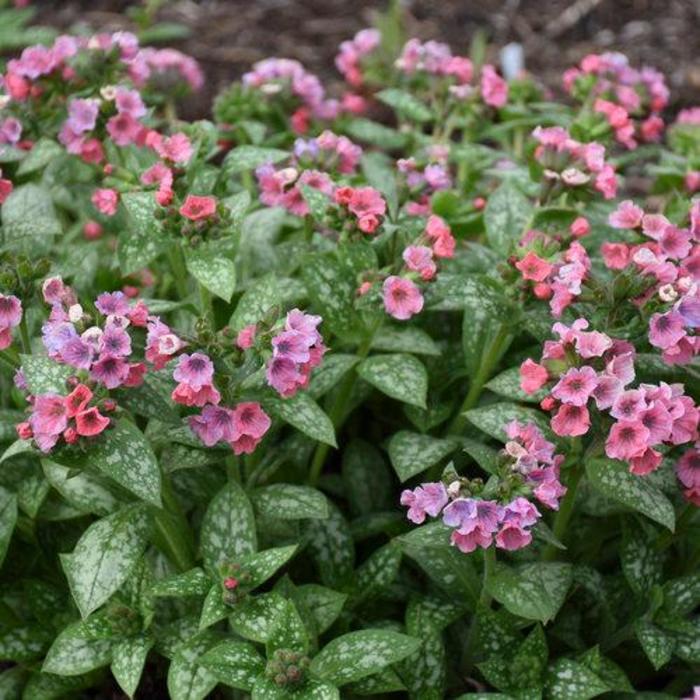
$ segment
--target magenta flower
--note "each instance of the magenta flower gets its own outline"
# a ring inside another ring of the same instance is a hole
[[[58,353],[61,360],[67,364],[78,369],[89,369],[92,363],[95,352],[93,347],[78,336],[72,337],[63,344]]]
[[[206,446],[210,447],[221,441],[226,442],[232,442],[236,436],[233,411],[229,408],[211,405],[206,405],[199,416],[190,416],[188,422],[192,430]]]
[[[425,483],[411,491],[407,489],[401,493],[400,504],[409,508],[407,515],[408,519],[417,524],[425,522],[426,514],[436,518],[448,502],[447,492],[442,482],[436,482],[432,483]]]
[[[309,361],[310,355],[309,349],[315,343],[315,338],[293,330],[291,331],[284,331],[276,336],[272,340],[273,351],[275,357],[284,357],[289,359],[298,364],[302,364]]]
[[[596,387],[598,380],[596,372],[590,366],[584,366],[580,368],[571,368],[561,377],[559,381],[553,388],[551,394],[557,399],[563,403],[575,406],[585,406]]]
[[[187,385],[196,390],[203,386],[212,384],[214,373],[214,367],[210,358],[206,355],[199,352],[195,352],[190,355],[186,354],[179,355],[177,366],[173,372],[173,377],[176,381]]]
[[[113,315],[118,316],[126,316],[129,311],[129,305],[128,298],[120,291],[108,293],[102,293],[96,298],[95,305],[102,315],[109,316]]]
[[[676,344],[686,335],[686,332],[682,315],[676,311],[671,311],[663,314],[657,313],[652,315],[649,325],[649,342],[654,346],[663,349],[667,349]]]
[[[390,276],[383,282],[383,299],[384,307],[387,313],[397,319],[405,321],[422,310],[424,302],[423,297],[418,287],[411,280],[396,276]]]
[[[131,354],[131,340],[129,334],[122,328],[113,324],[109,324],[102,334],[99,341],[99,353],[116,357],[125,357]]]
[[[125,382],[129,374],[129,363],[119,357],[115,357],[108,355],[103,355],[92,365],[90,375],[96,381],[102,384],[109,389],[117,388]]]

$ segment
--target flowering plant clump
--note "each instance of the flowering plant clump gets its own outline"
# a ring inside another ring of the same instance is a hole
[[[547,93],[532,76],[487,61],[479,41],[466,57],[437,41],[400,40],[397,12],[341,44],[335,63],[344,84],[333,91],[295,59],[263,59],[216,97],[211,119],[189,123],[176,117],[180,99],[206,79],[193,59],[177,51],[142,46],[131,32],[53,37],[6,60],[0,87],[0,697],[40,700],[63,697],[241,697],[307,700],[389,694],[419,700],[476,696],[513,698],[696,697],[700,656],[700,365],[700,107],[683,109],[667,126],[669,93],[662,75],[614,53],[587,56],[563,74],[563,88]]]

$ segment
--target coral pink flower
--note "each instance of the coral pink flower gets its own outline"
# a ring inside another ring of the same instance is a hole
[[[629,263],[631,258],[630,252],[630,248],[627,244],[621,243],[613,243],[605,242],[601,247],[601,252],[605,264],[609,269],[618,270],[624,269]]]
[[[349,210],[359,219],[368,215],[383,216],[386,212],[386,204],[382,196],[375,188],[368,187],[355,188],[352,192],[348,205]]]
[[[587,235],[590,231],[590,225],[588,221],[585,217],[577,217],[572,223],[569,228],[572,235],[577,238],[581,238]]]
[[[418,313],[422,310],[424,302],[422,294],[414,282],[408,279],[396,276],[390,276],[383,282],[383,299],[384,307],[387,313],[397,319],[401,320],[405,320]]]
[[[86,409],[87,405],[92,398],[93,394],[89,387],[83,384],[78,384],[69,395],[65,397],[65,403],[68,417],[73,417],[78,413]]]
[[[552,265],[532,251],[529,251],[522,259],[515,263],[515,267],[521,272],[523,279],[539,282],[543,282],[551,273],[553,269]]]
[[[256,324],[250,324],[239,331],[236,338],[236,343],[237,347],[243,350],[248,349],[254,345],[257,329]]]
[[[561,377],[559,381],[553,388],[551,394],[557,399],[563,403],[575,406],[585,406],[597,385],[597,376],[595,370],[589,366],[585,366],[580,368],[571,368]]]
[[[198,221],[212,217],[216,212],[216,198],[209,196],[200,196],[189,194],[186,198],[182,206],[180,207],[179,212],[182,216],[194,221]]]
[[[432,214],[428,219],[426,224],[425,233],[432,242],[435,256],[441,258],[450,258],[454,256],[455,241],[450,228],[444,220],[440,217]]]
[[[253,452],[260,441],[269,429],[272,422],[258,402],[246,402],[236,405],[233,411],[233,417],[235,437],[230,443],[235,454],[249,454]]]
[[[92,407],[77,414],[75,418],[76,422],[76,431],[78,435],[85,436],[94,436],[100,434],[110,423],[110,419],[102,415],[96,407]]]
[[[606,455],[612,459],[629,460],[633,458],[642,456],[646,450],[649,437],[649,432],[645,426],[639,421],[631,421],[623,420],[615,423],[612,427],[606,441],[605,447]]]
[[[543,387],[549,379],[548,371],[544,366],[539,364],[528,358],[521,364],[520,371],[520,385],[523,391],[528,394],[533,394]]]
[[[560,436],[580,436],[586,434],[590,426],[590,418],[588,410],[585,406],[579,406],[568,404],[563,404],[559,409],[551,421],[551,426],[554,432]]]
[[[218,404],[221,399],[220,392],[211,384],[204,384],[196,388],[186,383],[179,383],[171,394],[172,400],[177,403],[188,406],[196,406],[201,407],[207,404]]]
[[[629,460],[630,465],[629,470],[630,472],[639,476],[644,476],[656,470],[661,464],[663,457],[661,453],[649,447],[639,456],[632,458]]]
[[[422,246],[410,245],[404,251],[402,256],[407,268],[412,271],[419,273],[422,279],[427,281],[433,278],[437,272],[437,267],[433,259],[433,253],[432,249],[426,246]]]

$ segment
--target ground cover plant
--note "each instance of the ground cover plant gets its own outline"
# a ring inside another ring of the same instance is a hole
[[[561,91],[552,95],[524,71],[505,78],[476,41],[468,57],[443,44],[403,37],[392,14],[340,45],[336,61],[347,91],[333,96],[298,61],[265,59],[217,96],[210,121],[180,122],[177,105],[206,80],[195,61],[175,50],[142,46],[131,33],[47,37],[6,62],[0,99],[0,399],[0,697],[39,700],[68,697],[331,698],[364,696],[482,698],[696,697],[700,656],[700,462],[698,393],[700,338],[700,108],[668,116],[664,75],[615,53],[589,55],[563,71]]]

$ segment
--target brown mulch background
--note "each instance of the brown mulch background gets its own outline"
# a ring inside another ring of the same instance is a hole
[[[656,66],[665,73],[672,92],[673,108],[700,103],[700,0],[403,0],[409,34],[447,41],[457,53],[468,53],[470,41],[477,29],[484,30],[493,49],[514,41],[524,44],[526,67],[551,87],[559,87],[561,71],[591,51],[616,50],[627,54],[633,63]],[[179,22],[192,29],[190,37],[172,44],[199,59],[208,81],[203,91],[186,106],[184,117],[206,117],[213,97],[225,85],[238,77],[255,61],[272,55],[296,58],[330,84],[339,79],[332,62],[339,43],[370,23],[375,12],[385,8],[386,3],[354,0],[170,0],[158,11],[158,20]],[[80,22],[102,30],[130,27],[124,11],[137,3],[114,0],[69,0],[65,2],[38,2],[40,23],[66,29]]]

